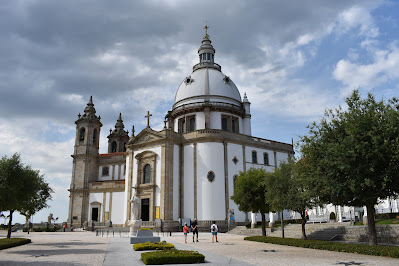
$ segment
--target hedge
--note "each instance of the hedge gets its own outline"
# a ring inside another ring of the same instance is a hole
[[[163,242],[154,243],[150,242],[140,243],[134,244],[133,247],[135,251],[152,250],[161,250],[170,249],[174,248],[174,245],[166,242],[167,241],[163,241]]]
[[[307,240],[288,238],[269,237],[259,236],[254,236],[250,237],[245,237],[244,240],[284,245],[308,248],[325,250],[342,252],[363,254],[367,255],[382,256],[397,258],[399,258],[399,247],[393,246],[382,246],[376,245],[372,246],[363,244],[353,244],[334,242],[330,241],[314,240]]]
[[[141,256],[142,261],[147,265],[172,264],[181,264],[202,263],[205,261],[205,256],[201,254],[196,251],[192,251],[182,250],[170,249],[172,250],[155,251],[142,253]]]
[[[31,243],[31,241],[30,239],[20,238],[3,238],[5,239],[0,239],[0,250],[9,248],[26,244]]]

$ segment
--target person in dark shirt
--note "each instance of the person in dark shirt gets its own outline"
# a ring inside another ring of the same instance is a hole
[[[198,240],[198,229],[197,224],[197,220],[196,217],[191,225],[191,227],[193,234],[193,241],[194,243],[195,233],[196,235],[196,242],[200,242]]]

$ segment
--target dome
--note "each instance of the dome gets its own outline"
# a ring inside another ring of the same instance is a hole
[[[231,79],[218,70],[213,68],[201,68],[196,70],[188,77],[186,77],[180,85],[175,96],[174,108],[187,104],[192,103],[204,102],[206,100],[214,102],[221,102],[228,103],[240,106],[241,102],[241,97],[237,87]]]

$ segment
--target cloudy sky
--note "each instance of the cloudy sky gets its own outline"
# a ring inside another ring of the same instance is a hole
[[[40,212],[33,218],[34,222],[46,221],[50,212],[63,221],[67,220],[68,192],[72,169],[72,157],[77,115],[83,111],[91,95],[103,123],[100,151],[106,153],[108,129],[114,126],[120,112],[128,130],[134,124],[137,132],[146,126],[145,113],[152,112],[151,128],[161,130],[166,112],[172,107],[176,90],[183,79],[191,73],[192,67],[198,60],[197,52],[203,35],[205,22],[211,27],[208,32],[216,50],[215,61],[221,65],[223,72],[235,82],[242,95],[246,92],[252,105],[252,131],[254,136],[290,143],[307,132],[306,126],[313,121],[318,121],[326,108],[333,108],[343,104],[343,100],[354,89],[359,88],[364,96],[371,91],[379,98],[399,97],[399,3],[395,1],[306,0],[302,1],[241,1],[237,0],[165,1],[146,0],[142,1],[93,1],[15,0],[0,2],[0,156],[19,152],[24,162],[40,170],[55,191],[51,207]]]

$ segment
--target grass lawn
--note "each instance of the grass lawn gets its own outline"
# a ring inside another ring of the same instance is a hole
[[[354,244],[340,243],[331,241],[313,240],[307,240],[288,238],[269,237],[259,236],[254,236],[250,237],[245,237],[244,240],[283,245],[325,250],[342,252],[362,254],[368,255],[381,256],[391,257],[395,258],[399,258],[399,247],[393,246],[378,246],[380,245],[373,246],[358,244]]]

